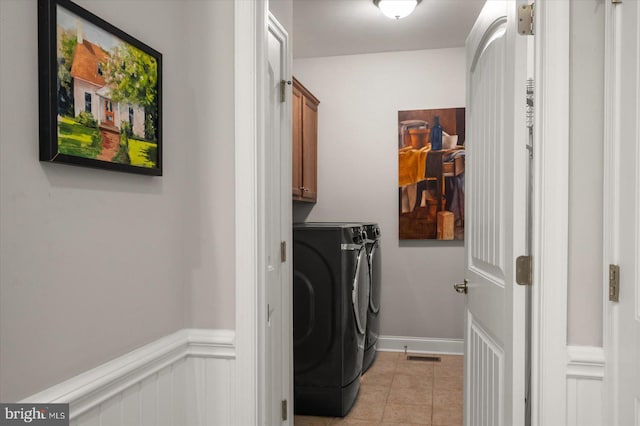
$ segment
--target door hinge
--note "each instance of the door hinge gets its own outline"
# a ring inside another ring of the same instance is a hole
[[[281,255],[281,261],[282,263],[286,262],[286,241],[281,241],[280,253]]]
[[[282,103],[286,102],[286,86],[292,84],[292,82],[287,80],[281,80],[280,85],[280,102]]]
[[[528,131],[528,142],[525,148],[528,150],[530,159],[533,158],[533,138],[534,116],[534,102],[535,86],[533,78],[528,78],[526,84],[526,124]]]
[[[609,301],[618,302],[619,300],[619,276],[620,270],[618,265],[609,264]]]
[[[519,256],[516,260],[516,283],[520,285],[532,285],[532,256]]]
[[[523,5],[518,8],[518,33],[521,35],[534,35],[534,24],[535,8],[534,3],[527,5]]]
[[[281,415],[282,421],[286,421],[288,418],[288,403],[286,399],[284,400],[282,400],[281,411]]]

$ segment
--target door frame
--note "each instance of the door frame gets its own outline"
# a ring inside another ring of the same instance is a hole
[[[531,371],[531,425],[538,426],[560,424],[566,421],[567,317],[568,243],[569,121],[570,24],[570,1],[537,0],[535,6],[535,31],[534,66],[535,84],[534,109],[533,210],[532,254],[533,258]]]
[[[615,402],[618,398],[620,375],[618,360],[620,340],[619,329],[619,312],[617,303],[609,301],[608,272],[609,264],[619,264],[619,234],[621,227],[620,218],[620,177],[617,170],[620,163],[621,149],[621,132],[620,111],[622,99],[621,87],[622,35],[622,9],[608,0],[605,4],[605,51],[604,112],[603,171],[603,258],[602,272],[603,294],[603,349],[606,362],[604,367],[603,390],[603,415],[606,425],[615,426],[619,424],[619,416]]]
[[[265,117],[266,113],[267,31],[267,3],[262,0],[234,1],[234,69],[235,149],[235,266],[235,340],[236,352],[235,371],[236,385],[234,398],[233,417],[237,424],[258,425],[264,422],[264,407],[267,397],[265,390],[264,357],[260,341],[264,337],[263,320],[266,316],[263,308],[265,276],[259,267],[265,254],[264,248],[260,247],[259,224],[264,222],[264,212],[260,208],[258,188],[264,171],[258,169],[260,147],[266,139]]]
[[[569,130],[569,2],[538,0],[536,4],[536,21],[535,66],[536,84],[535,104],[533,236],[532,341],[532,425],[548,425],[566,419],[567,311],[568,201]],[[265,101],[266,49],[268,14],[268,0],[239,0],[234,2],[235,78],[235,125],[236,311],[236,390],[234,411],[238,424],[255,425],[264,423],[262,408],[267,397],[264,386],[263,359],[260,343],[264,310],[260,303],[265,276],[259,271],[260,260],[264,255],[264,249],[258,245],[259,224],[263,219],[258,196],[258,184],[264,177],[264,170],[259,170],[259,146],[265,139]],[[289,157],[283,168],[292,161]]]

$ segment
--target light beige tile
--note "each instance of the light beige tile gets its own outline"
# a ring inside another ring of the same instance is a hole
[[[332,418],[330,417],[303,416],[302,416],[296,415],[294,418],[294,426],[327,426],[331,424]]]
[[[347,417],[343,418],[334,418],[330,424],[331,426],[336,425],[377,425],[380,423],[370,420],[355,419]]]
[[[433,386],[433,378],[429,375],[417,375],[399,374],[399,373],[394,375],[392,384],[392,388],[419,389],[431,389]]]
[[[464,373],[464,360],[463,356],[459,355],[441,355],[441,361],[435,365],[435,375],[445,377],[462,377]]]
[[[390,387],[394,376],[394,371],[384,372],[367,371],[361,378],[361,386],[367,386],[372,385],[377,386]]]
[[[451,355],[441,354],[443,355],[438,355],[441,359],[441,363],[444,365],[453,365],[457,366],[462,367],[464,359],[464,355]]]
[[[433,383],[434,392],[445,391],[457,391],[462,392],[463,388],[463,377],[447,376],[435,376]]]
[[[432,388],[424,389],[411,389],[392,386],[389,395],[387,402],[390,404],[417,405],[424,406],[431,406],[432,402]]]
[[[377,359],[365,373],[365,375],[371,372],[394,372],[397,364],[397,359],[386,359]]]
[[[376,362],[383,360],[388,361],[393,361],[393,362],[397,361],[400,355],[400,352],[396,352],[378,351],[376,354]]]
[[[364,402],[357,402],[348,414],[346,418],[349,420],[365,420],[371,423],[374,422],[380,422],[384,411],[384,404],[376,404]]]
[[[381,422],[383,411],[386,404],[389,391],[388,387],[370,385],[372,386],[361,386],[360,392],[354,405],[346,417],[348,419],[368,420],[370,421]]]
[[[379,424],[381,425],[379,426],[413,426],[412,424],[406,423],[392,423],[384,422]]]
[[[358,400],[365,400],[369,402],[373,402],[380,403],[380,402],[385,403],[389,392],[389,387],[371,384],[367,385],[361,385],[357,399]]]
[[[434,373],[434,364],[436,363],[425,361],[412,361],[404,359],[400,359],[397,364],[395,372],[397,374],[402,374],[419,376],[424,377],[432,377]]]
[[[383,416],[383,422],[394,423],[402,423],[418,425],[429,425],[431,418],[431,405],[424,406],[397,404],[390,403],[386,405]]]
[[[433,398],[433,406],[436,407],[449,408],[449,407],[462,409],[463,405],[463,395],[462,391],[454,390],[441,390],[437,391],[434,391]]]
[[[433,406],[433,416],[432,420],[434,425],[451,426],[462,426],[463,412],[462,407],[443,407]]]

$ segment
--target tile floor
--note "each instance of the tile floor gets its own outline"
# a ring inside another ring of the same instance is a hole
[[[408,361],[404,353],[390,352],[379,352],[373,366],[362,376],[359,396],[355,404],[346,417],[338,418],[303,416],[295,416],[294,426],[361,425],[396,425],[462,426],[463,357],[452,355],[436,355],[441,358],[441,362],[415,361]]]

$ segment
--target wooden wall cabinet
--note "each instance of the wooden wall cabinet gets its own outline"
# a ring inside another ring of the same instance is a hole
[[[312,94],[294,77],[293,81],[292,96],[293,111],[292,124],[293,129],[292,134],[292,160],[293,165],[292,176],[292,194],[293,200],[309,202],[316,202],[317,198],[317,129],[319,100]]]

